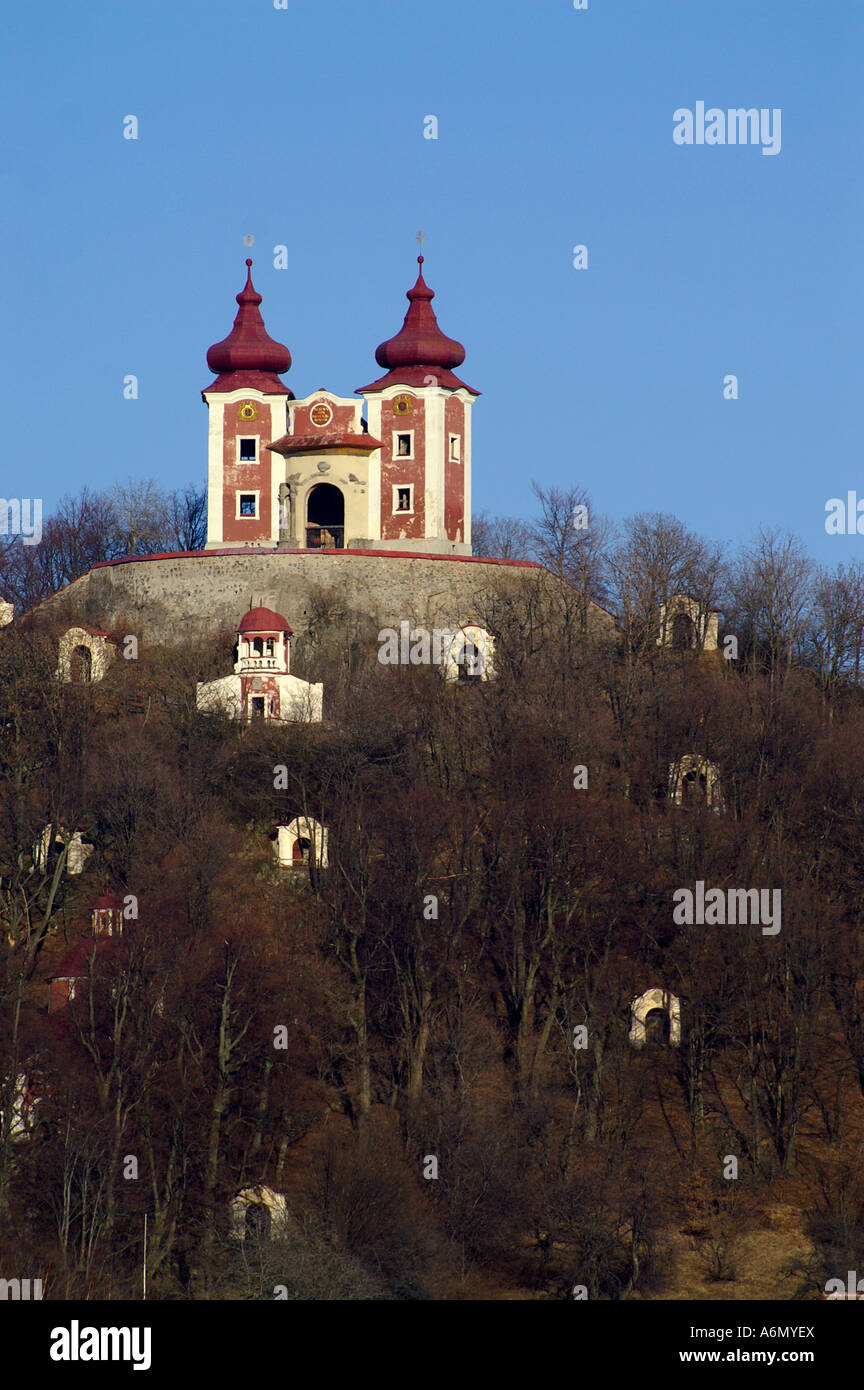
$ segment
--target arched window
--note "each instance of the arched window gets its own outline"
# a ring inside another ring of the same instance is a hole
[[[310,861],[311,847],[311,841],[306,838],[299,838],[294,842],[292,854],[292,862],[295,867],[299,867],[308,866]]]
[[[307,506],[306,543],[308,548],[316,548],[339,549],[344,548],[344,520],[345,506],[343,492],[337,487],[328,483],[321,483],[313,487],[308,495]]]
[[[70,656],[70,664],[69,668],[71,683],[80,684],[90,683],[92,679],[92,654],[86,646],[80,645],[74,648]]]
[[[690,616],[683,612],[677,612],[674,617],[672,627],[672,646],[674,650],[688,650],[693,647],[695,630],[694,624]]]

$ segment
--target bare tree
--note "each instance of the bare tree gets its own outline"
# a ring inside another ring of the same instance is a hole
[[[534,480],[531,489],[540,504],[540,515],[531,525],[532,556],[559,578],[568,581],[583,598],[587,622],[587,604],[590,599],[603,604],[609,592],[607,552],[611,534],[610,522],[595,512],[589,496],[582,488],[574,487],[564,490],[553,488],[545,489]]]
[[[170,518],[170,544],[173,549],[184,551],[198,551],[204,548],[207,537],[207,490],[190,484],[183,488],[175,490],[170,496],[169,502]]]
[[[530,525],[521,519],[491,515],[485,510],[472,516],[472,548],[476,556],[521,560],[532,559],[532,537]]]
[[[94,493],[86,486],[78,495],[62,497],[56,512],[45,522],[40,543],[34,546],[25,545],[20,537],[7,547],[0,558],[0,587],[19,612],[28,611],[40,602],[84,573],[95,563],[113,558],[119,553],[114,510],[106,493]]]
[[[622,537],[611,558],[612,587],[628,651],[632,654],[646,654],[656,649],[664,612],[675,595],[686,595],[696,603],[696,633],[703,631],[709,610],[717,606],[722,559],[720,550],[688,530],[672,515],[642,513],[627,520]]]
[[[753,543],[742,549],[732,572],[729,585],[730,600],[725,609],[739,640],[740,653],[754,671],[761,667],[772,675],[790,668],[801,650],[812,603],[813,564],[800,541],[788,533],[762,527]]]
[[[857,560],[848,566],[840,564],[834,574],[823,568],[816,573],[812,594],[813,601],[804,641],[805,656],[818,674],[821,687],[827,692],[837,689],[848,680],[858,686],[861,681],[864,650],[864,564]]]
[[[152,480],[137,481],[130,479],[124,484],[115,485],[110,494],[119,542],[125,555],[156,553],[168,548],[172,521],[170,499]]]

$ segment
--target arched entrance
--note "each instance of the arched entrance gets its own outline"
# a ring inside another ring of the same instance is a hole
[[[694,623],[688,614],[680,612],[674,616],[672,628],[672,646],[674,650],[688,650],[693,647],[695,631]]]
[[[647,1044],[666,1045],[670,1040],[670,1019],[667,1010],[655,1007],[649,1010],[645,1018],[645,1039]]]
[[[458,673],[458,680],[467,681],[481,677],[483,670],[483,661],[479,649],[472,640],[468,639],[457,657]]]
[[[270,1239],[271,1231],[271,1214],[269,1208],[262,1202],[252,1202],[246,1207],[245,1222],[245,1237],[258,1243],[264,1243]]]
[[[306,838],[298,838],[294,844],[292,852],[292,863],[295,868],[301,868],[309,865],[310,861],[311,847],[311,841]]]
[[[707,802],[707,778],[705,772],[696,768],[692,768],[683,774],[681,781],[681,804],[703,803]]]
[[[69,667],[70,679],[73,684],[81,684],[90,683],[92,679],[92,655],[89,649],[83,645],[79,645],[72,650]]]
[[[339,549],[344,547],[344,496],[339,488],[330,483],[320,483],[311,489],[307,502],[306,547],[313,548]]]
[[[669,1044],[675,1048],[681,1045],[681,1014],[680,999],[661,988],[651,988],[631,1003],[631,1023],[629,1041],[638,1048],[648,1045]]]

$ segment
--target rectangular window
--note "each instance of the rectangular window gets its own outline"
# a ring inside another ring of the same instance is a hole
[[[458,461],[460,458],[460,437],[457,435],[450,435],[450,461]]]
[[[256,461],[257,455],[257,440],[254,438],[241,438],[239,441],[239,453],[240,461],[247,462],[252,462]]]
[[[256,505],[257,495],[253,493],[239,493],[239,505],[238,516],[255,518],[257,510]]]
[[[413,513],[413,484],[411,485],[394,485],[393,490],[393,513]]]
[[[265,697],[252,696],[250,701],[251,709],[251,717],[254,719],[263,719],[265,716]]]
[[[411,445],[412,439],[410,433],[399,433],[396,437],[396,456],[403,457],[411,457],[412,451]]]

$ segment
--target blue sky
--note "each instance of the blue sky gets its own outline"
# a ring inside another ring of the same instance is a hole
[[[374,376],[374,347],[401,325],[420,231],[441,328],[467,345],[462,377],[483,393],[474,409],[474,506],[517,516],[531,513],[530,481],[587,487],[598,509],[617,519],[641,510],[666,510],[716,540],[747,539],[761,522],[793,529],[823,563],[864,555],[864,537],[826,537],[825,500],[864,487],[862,460],[862,6],[847,0],[595,0],[580,12],[568,1],[289,0],[285,11],[268,0],[89,0],[85,6],[18,5],[4,18],[2,198],[5,323],[0,345],[8,411],[2,494],[42,496],[48,511],[63,492],[151,475],[165,486],[206,478],[206,347],[229,332],[249,253],[268,328],[294,355],[287,382],[299,397],[322,385],[345,395]],[[675,145],[672,112],[702,100],[709,106],[782,108],[782,152],[770,158],[757,147]],[[139,376],[139,400],[122,399],[126,373]],[[726,374],[739,376],[739,400],[722,399]],[[573,245],[588,245],[588,270],[573,269]],[[139,117],[139,140],[123,139],[125,115]],[[289,269],[273,268],[274,245],[288,246]],[[438,116],[438,140],[422,138],[426,115]],[[33,454],[20,446],[35,421]]]

